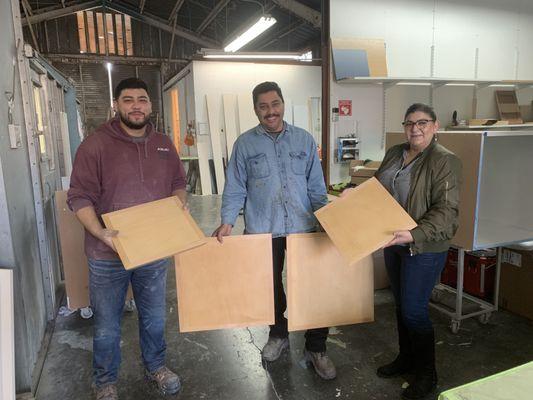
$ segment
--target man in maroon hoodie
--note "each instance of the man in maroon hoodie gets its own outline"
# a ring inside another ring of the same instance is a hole
[[[120,352],[121,318],[128,286],[131,283],[138,311],[140,344],[146,379],[156,384],[160,391],[166,394],[176,394],[180,388],[179,377],[165,366],[165,354],[166,346],[164,336],[166,304],[165,304],[167,260],[160,260],[132,270],[125,270],[115,250],[112,239],[118,232],[105,229],[100,216],[105,213],[175,195],[186,205],[185,176],[183,166],[172,142],[167,136],[157,132],[149,121],[152,110],[146,84],[137,78],[128,78],[118,84],[114,92],[114,108],[117,116],[101,126],[83,141],[76,154],[68,196],[68,204],[85,228],[85,251],[88,258],[90,295],[91,305],[94,311],[93,374],[97,400],[118,400],[116,384],[121,357]]]

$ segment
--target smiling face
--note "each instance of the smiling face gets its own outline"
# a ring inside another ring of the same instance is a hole
[[[424,112],[420,111],[416,111],[406,116],[404,123],[404,129],[406,137],[411,149],[421,152],[430,144],[434,137],[435,133],[439,127],[438,121],[433,121],[431,116]]]
[[[260,94],[257,98],[257,102],[255,106],[255,112],[261,125],[269,132],[280,132],[283,128],[284,105],[283,101],[276,91],[273,90],[268,92]]]
[[[146,90],[142,89],[123,89],[118,99],[114,100],[114,105],[115,111],[119,114],[121,122],[127,127],[132,130],[143,130],[149,121],[152,110],[152,106]]]

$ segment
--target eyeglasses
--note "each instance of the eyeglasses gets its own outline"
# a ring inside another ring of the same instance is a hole
[[[412,128],[415,124],[417,128],[421,130],[425,129],[428,125],[429,122],[434,122],[434,120],[422,119],[415,121],[406,121],[402,122],[403,127],[406,129],[412,129]]]

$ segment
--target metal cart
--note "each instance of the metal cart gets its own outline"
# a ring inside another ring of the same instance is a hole
[[[501,265],[501,260],[502,254],[501,247],[497,247],[497,256],[495,276],[495,284],[493,302],[491,303],[468,294],[464,293],[463,289],[464,277],[464,263],[465,249],[458,247],[457,280],[457,289],[441,283],[437,284],[433,291],[430,306],[451,317],[451,330],[454,334],[458,332],[460,328],[461,321],[468,318],[477,317],[480,323],[484,324],[488,323],[491,313],[498,310],[499,285]],[[439,303],[444,291],[455,295],[455,309],[452,311],[447,307]],[[466,300],[478,306],[478,310],[463,314],[463,300]]]

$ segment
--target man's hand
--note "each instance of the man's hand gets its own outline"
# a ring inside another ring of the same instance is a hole
[[[117,251],[113,242],[112,239],[113,238],[117,236],[118,232],[117,230],[103,229],[96,236],[97,238],[103,242],[108,246],[114,251],[116,252]]]
[[[221,243],[223,243],[223,236],[230,236],[231,234],[232,228],[233,226],[229,224],[222,224],[213,232],[212,237],[217,237],[217,240]]]
[[[383,246],[384,248],[387,247],[395,245],[406,244],[414,242],[414,240],[410,231],[406,230],[407,231],[397,231],[393,233],[394,237],[392,240]]]

